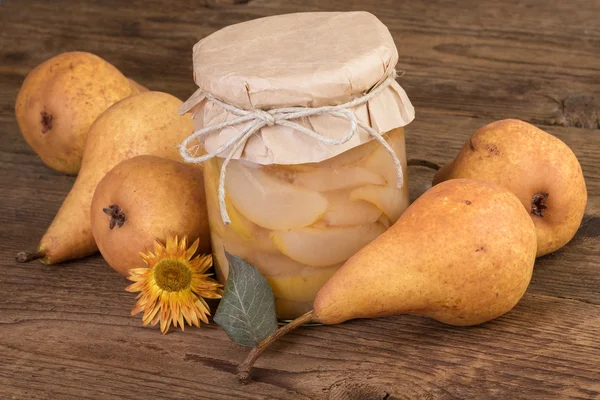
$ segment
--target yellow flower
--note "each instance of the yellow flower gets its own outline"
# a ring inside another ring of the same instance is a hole
[[[171,323],[175,328],[179,325],[184,331],[184,318],[188,325],[200,326],[199,320],[208,324],[207,315],[210,315],[210,310],[204,298],[220,298],[223,292],[222,285],[204,273],[212,266],[212,255],[199,256],[192,258],[198,248],[199,240],[195,241],[188,250],[186,236],[179,242],[177,236],[168,235],[166,247],[156,239],[154,243],[154,252],[139,253],[149,267],[130,269],[128,279],[135,282],[125,289],[130,292],[140,292],[137,297],[138,301],[131,313],[132,316],[144,311],[142,320],[144,325],[150,324],[155,325],[160,321],[160,328],[163,335],[167,332]]]

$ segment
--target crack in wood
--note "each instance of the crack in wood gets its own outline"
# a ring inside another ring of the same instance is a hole
[[[578,303],[595,306],[600,306],[600,303],[585,299],[581,298],[578,298],[570,296],[565,296],[549,294],[537,293],[532,293],[532,295],[537,296],[538,296],[549,299],[565,300]]]
[[[223,8],[229,6],[234,6],[247,5],[253,0],[203,0],[200,4],[206,8],[210,9],[214,9]]]
[[[334,400],[391,400],[390,393],[387,391],[373,385],[357,382],[353,382],[349,380],[342,380],[344,381],[334,383],[330,388],[329,399]]]
[[[192,353],[186,353],[184,356],[183,361],[190,361],[200,363],[204,365],[214,369],[236,375],[237,371],[237,364],[219,359],[217,359]]]

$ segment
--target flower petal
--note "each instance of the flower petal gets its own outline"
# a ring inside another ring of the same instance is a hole
[[[196,239],[187,251],[186,250],[185,257],[189,260],[191,260],[193,256],[196,252],[198,248],[199,244],[199,239],[200,238]]]
[[[169,326],[167,319],[161,319],[160,322],[160,329],[163,335],[167,333]]]

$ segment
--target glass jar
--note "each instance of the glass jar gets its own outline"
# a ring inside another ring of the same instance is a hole
[[[311,309],[316,293],[344,262],[395,222],[408,205],[404,127],[414,119],[414,108],[397,80],[398,51],[389,30],[376,16],[366,12],[311,12],[287,14],[255,19],[221,29],[197,42],[193,50],[194,80],[199,89],[180,107],[180,112],[193,114],[195,131],[181,144],[180,151],[185,162],[204,163],[206,193],[216,274],[221,283],[226,283],[229,268],[225,251],[243,258],[257,267],[273,287],[279,319],[292,319]],[[392,156],[377,138],[381,135],[388,142],[396,156]],[[224,185],[226,197],[223,203],[218,202],[218,186]],[[397,174],[401,166],[405,182],[399,190]],[[224,159],[231,159],[224,171],[224,182],[219,182]],[[226,211],[231,224],[224,225],[220,211]]]
[[[218,199],[218,185],[222,159],[214,158],[203,165],[213,252],[217,277],[224,284],[229,273],[225,250],[250,262],[260,270],[273,289],[278,317],[282,319],[292,319],[312,309],[312,304],[317,292],[347,259],[383,232],[398,219],[409,203],[406,169],[404,127],[391,130],[384,136],[402,163],[405,183],[399,190],[396,186],[396,169],[390,155],[375,139],[322,162],[290,165],[262,165],[242,160],[232,160],[227,168],[226,182],[226,207],[232,223],[225,225],[221,218]]]

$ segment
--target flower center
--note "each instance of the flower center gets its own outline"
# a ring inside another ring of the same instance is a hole
[[[156,284],[162,289],[169,292],[177,292],[189,288],[192,280],[192,272],[186,264],[176,260],[168,259],[163,259],[155,266],[153,274]]]

